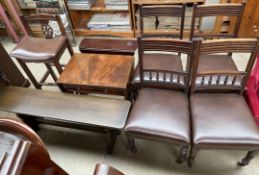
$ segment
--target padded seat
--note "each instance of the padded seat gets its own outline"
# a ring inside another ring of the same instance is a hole
[[[143,57],[143,67],[147,69],[164,70],[173,71],[177,71],[182,72],[183,70],[182,62],[180,57],[178,55],[166,54],[155,54],[151,53],[153,54],[144,54]],[[136,68],[132,82],[132,84],[136,84],[140,83],[140,74],[139,63]],[[149,79],[149,75],[144,75],[144,79]]]
[[[126,133],[145,135],[151,138],[155,137],[161,140],[161,138],[182,143],[190,143],[190,132],[189,109],[188,100],[187,95],[182,92],[162,89],[150,88],[142,88],[139,92],[138,98],[135,102],[124,129]]]
[[[222,147],[224,148],[233,146],[242,148],[259,147],[259,129],[256,124],[245,100],[242,95],[235,94],[213,93],[200,93],[191,95],[190,102],[191,108],[191,112],[193,124],[193,141],[194,145],[199,145],[199,147],[205,146]]]
[[[201,55],[199,59],[199,61],[197,73],[207,72],[216,71],[226,71],[224,72],[238,71],[238,69],[236,65],[231,57],[227,55]],[[197,86],[201,85],[202,77],[197,77],[195,82],[196,86]],[[241,85],[241,80],[238,76],[235,82],[235,86],[240,87]],[[206,76],[204,80],[204,85],[208,85],[210,77],[208,76]],[[218,77],[217,76],[213,76],[212,79],[212,85],[215,85]],[[232,80],[235,78],[232,76],[230,76],[229,75],[227,84],[232,84]],[[220,79],[220,84],[222,84],[223,86],[226,76],[221,76]]]
[[[56,38],[48,39],[42,38],[38,38],[27,36],[25,36],[17,45],[13,50],[10,55],[13,57],[24,60],[28,62],[32,61],[33,62],[40,62],[50,60],[56,57],[58,53],[59,52],[66,41],[68,37],[62,36]]]

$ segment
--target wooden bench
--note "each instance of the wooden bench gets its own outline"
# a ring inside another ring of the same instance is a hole
[[[130,107],[130,102],[123,100],[118,100],[98,97],[82,96],[57,92],[51,92],[25,88],[9,87],[0,84],[0,111],[15,113],[34,129],[37,130],[39,124],[45,124],[64,127],[107,133],[109,137],[109,141],[107,148],[108,153],[112,153],[117,137],[125,124]]]

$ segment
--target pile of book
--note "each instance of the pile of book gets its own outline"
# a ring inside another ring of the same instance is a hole
[[[87,28],[88,28],[91,30],[106,30],[129,31],[131,30],[130,23],[130,18],[128,13],[119,13],[111,14],[107,13],[104,13],[100,14],[94,14],[90,20],[87,24]]]
[[[105,0],[105,3],[106,9],[110,9],[121,10],[128,10],[128,0]]]
[[[32,8],[36,8],[36,4],[35,4],[34,0],[17,0],[18,4],[19,4],[21,9]]]
[[[39,13],[54,14],[58,14],[62,13],[61,6],[60,8],[59,1],[57,0],[34,0],[36,4],[36,12]]]
[[[69,8],[69,9],[74,10],[89,10],[92,6],[94,4],[95,0],[67,0],[67,4]]]

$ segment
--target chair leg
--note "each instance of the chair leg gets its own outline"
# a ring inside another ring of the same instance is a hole
[[[245,166],[249,164],[251,160],[255,158],[258,153],[257,151],[248,151],[247,155],[241,160],[243,161],[238,162],[237,165],[240,166]]]
[[[192,167],[193,164],[197,155],[200,150],[199,148],[193,148],[192,147],[191,152],[188,159],[188,166],[191,167]]]
[[[74,52],[72,47],[70,43],[69,42],[69,41],[66,42],[68,43],[67,46],[68,50],[70,54],[70,56],[74,55]]]
[[[182,163],[186,161],[187,159],[188,154],[189,150],[189,147],[191,146],[187,145],[182,145],[180,148],[180,152],[178,158],[177,157],[177,162],[181,164]]]
[[[26,64],[27,63],[25,63],[22,61],[18,59],[17,60],[18,62],[28,77],[32,83],[35,87],[37,89],[41,89],[42,86],[39,84],[33,75],[32,72],[31,72]]]
[[[61,64],[60,65],[59,61],[54,61],[54,65],[59,73],[61,76],[61,74],[63,71]]]
[[[50,64],[49,63],[45,63],[45,65],[52,77],[55,82],[57,81],[57,77],[52,68]]]
[[[128,140],[129,148],[130,149],[132,153],[136,153],[137,151],[137,149],[135,145],[135,139],[131,136],[127,136]]]

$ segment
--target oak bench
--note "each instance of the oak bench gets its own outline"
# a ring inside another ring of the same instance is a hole
[[[107,152],[112,153],[117,137],[124,126],[127,118],[130,107],[130,102],[123,100],[119,100],[106,98],[87,96],[82,96],[71,94],[56,92],[52,92],[32,89],[3,86],[0,83],[0,111],[15,113],[24,120],[24,122],[31,126],[33,129],[37,130],[39,124],[44,124],[63,127],[107,133],[109,137],[109,141],[107,145]]]

